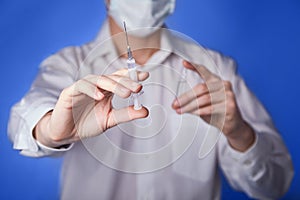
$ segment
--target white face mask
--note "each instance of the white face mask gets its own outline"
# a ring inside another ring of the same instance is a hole
[[[155,32],[158,28],[162,26],[167,16],[174,12],[175,4],[175,0],[110,0],[109,8],[108,13],[115,21],[120,27],[123,27],[123,21],[125,21],[128,30],[140,29],[135,31],[130,32],[128,33],[132,35],[138,37],[146,37],[150,35]]]

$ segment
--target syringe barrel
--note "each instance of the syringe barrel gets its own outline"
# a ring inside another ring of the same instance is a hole
[[[136,68],[135,62],[134,58],[129,59],[127,61],[128,71],[130,79],[131,79],[136,82],[138,82],[138,80]]]
[[[137,72],[134,58],[131,58],[127,60],[127,63],[128,71],[130,79],[136,82],[138,82]],[[135,110],[139,110],[143,107],[142,106],[140,102],[138,96],[140,95],[136,93],[133,93],[132,95],[134,103],[134,108]]]
[[[128,58],[127,61],[127,65],[128,69],[135,68],[136,68],[135,59],[133,58]]]
[[[142,107],[142,105],[138,97],[139,94],[135,93],[133,95],[133,99],[134,103],[133,101],[134,105],[133,103],[134,107],[134,110],[140,110]]]

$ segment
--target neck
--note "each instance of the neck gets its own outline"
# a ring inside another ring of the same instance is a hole
[[[135,59],[137,64],[141,65],[141,66],[145,64],[154,53],[159,50],[160,46],[160,32],[159,30],[147,37],[143,38],[136,37],[129,35],[128,34],[128,39],[131,47],[133,56]],[[117,25],[113,19],[109,16],[108,17],[108,18],[110,29],[111,34],[112,38],[118,54],[122,57],[127,57],[126,53],[127,45],[125,39],[125,34],[123,29]]]

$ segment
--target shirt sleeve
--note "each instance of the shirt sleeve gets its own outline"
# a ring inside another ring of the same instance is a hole
[[[40,67],[38,74],[29,91],[17,104],[12,107],[8,127],[8,135],[12,142],[14,149],[20,150],[23,155],[35,157],[48,156],[58,156],[72,147],[72,145],[58,149],[47,147],[37,142],[32,135],[32,131],[40,119],[48,112],[54,109],[57,100],[62,90],[73,83],[75,81],[79,65],[76,61],[76,47],[69,47],[50,57],[43,61]]]
[[[236,74],[236,66],[234,60],[220,56],[216,61],[218,65],[224,72],[225,77],[223,78],[231,81],[238,105],[243,118],[255,131],[255,143],[245,152],[240,152],[233,149],[229,144],[224,135],[222,135],[218,143],[218,157],[221,168],[232,187],[240,191],[246,192],[250,197],[260,199],[276,199],[283,195],[288,189],[294,174],[293,166],[290,155],[282,139],[273,124],[269,115],[263,106],[248,88],[242,78]]]

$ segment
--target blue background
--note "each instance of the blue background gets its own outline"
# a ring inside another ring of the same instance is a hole
[[[272,116],[277,127],[281,133],[292,155],[296,172],[289,192],[285,195],[284,199],[300,199],[300,178],[299,171],[300,167],[299,150],[299,92],[300,68],[299,62],[300,54],[300,0],[295,0],[202,0],[177,0],[176,12],[167,20],[170,28],[186,34],[205,46],[218,50],[236,59],[239,65],[239,72],[266,107]],[[94,38],[98,31],[105,16],[105,10],[103,0],[28,0],[0,0],[0,44],[1,72],[0,85],[1,89],[0,110],[0,199],[58,199],[59,193],[59,170],[62,159],[54,159],[48,158],[36,159],[20,156],[17,151],[13,150],[6,134],[7,123],[10,107],[22,97],[28,89],[37,72],[39,63],[45,58],[51,54],[66,46],[82,44]],[[234,198],[247,199],[245,195],[230,189],[228,185],[223,183],[223,199],[230,199]]]

